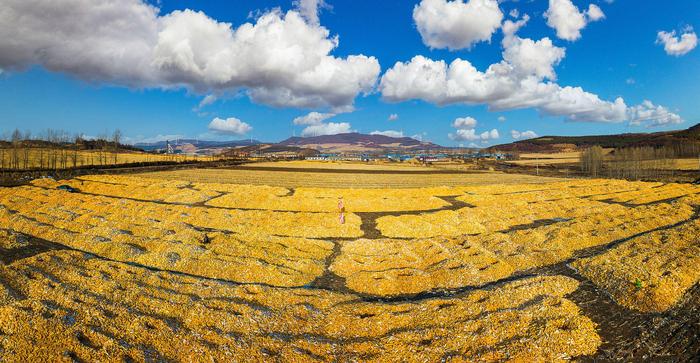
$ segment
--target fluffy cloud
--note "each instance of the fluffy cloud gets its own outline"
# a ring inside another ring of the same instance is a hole
[[[424,43],[431,48],[446,48],[452,50],[468,48],[479,41],[490,41],[492,34],[500,27],[503,15],[496,0],[455,0],[423,0],[414,7],[413,18]]]
[[[451,133],[447,135],[451,140],[458,141],[470,141],[479,140],[479,135],[477,135],[475,130],[473,129],[458,129],[455,133]]]
[[[516,140],[520,139],[524,139],[522,140],[528,139],[537,138],[538,136],[535,132],[530,130],[521,132],[516,130],[511,130],[511,137]]]
[[[499,133],[497,129],[492,129],[491,131],[483,132],[480,136],[483,141],[497,139],[500,137]]]
[[[472,117],[465,117],[461,118],[458,118],[453,121],[452,126],[457,129],[473,129],[475,128],[477,124],[477,120]]]
[[[345,122],[341,123],[336,123],[331,122],[315,125],[311,125],[307,127],[303,130],[301,135],[304,137],[315,136],[328,135],[332,135],[352,132],[350,124]]]
[[[370,133],[372,135],[380,135],[398,138],[404,137],[404,135],[402,131],[391,130],[379,131],[378,130]]]
[[[137,88],[183,88],[202,94],[244,91],[255,102],[281,107],[350,107],[357,95],[372,90],[380,71],[379,63],[374,57],[351,55],[344,58],[335,57],[330,54],[338,45],[338,37],[331,37],[327,29],[303,18],[297,10],[281,13],[278,9],[265,13],[254,22],[235,27],[228,23],[219,22],[200,12],[186,10],[160,15],[159,9],[140,0],[65,0],[60,3],[40,0],[6,0],[0,17],[0,68],[11,71],[23,70],[35,65],[93,82],[103,82]]]
[[[306,115],[297,117],[292,121],[296,125],[318,125],[324,122],[323,121],[336,115],[335,113],[327,113],[311,112]]]
[[[414,99],[420,99],[440,105],[460,103],[469,104],[487,104],[492,111],[528,108],[535,108],[548,115],[563,116],[570,120],[611,122],[624,120],[626,115],[626,106],[620,97],[613,102],[603,101],[596,95],[584,91],[578,87],[563,87],[551,82],[545,82],[533,75],[521,76],[512,65],[504,62],[492,65],[484,72],[480,72],[468,61],[457,59],[448,66],[444,61],[434,61],[421,56],[417,56],[407,63],[399,62],[385,73],[380,84],[380,88],[384,99],[391,102],[398,102]]]
[[[485,104],[493,111],[534,108],[544,115],[561,116],[570,121],[619,122],[630,120],[628,109],[623,99],[619,97],[612,101],[604,101],[598,96],[579,87],[561,86],[554,82],[556,75],[554,68],[565,56],[565,50],[553,45],[550,39],[546,38],[535,41],[518,37],[515,33],[529,19],[525,16],[519,22],[504,21],[503,61],[490,65],[485,71],[478,70],[469,61],[458,58],[449,64],[441,60],[433,60],[417,55],[408,62],[398,62],[382,76],[379,87],[383,99],[389,102],[401,102],[413,99],[418,99],[439,105],[458,104],[478,105]],[[648,119],[648,123],[654,124],[656,120]],[[657,112],[656,116],[665,117]]]
[[[603,19],[605,16],[601,9],[596,4],[590,4],[587,11],[582,12],[573,4],[571,0],[549,0],[549,9],[543,14],[547,21],[547,25],[556,30],[556,33],[559,38],[571,41],[575,41],[581,37],[580,31],[589,23]]]
[[[311,112],[305,115],[296,118],[292,121],[296,125],[307,125],[307,127],[302,130],[301,136],[305,137],[312,136],[329,135],[352,132],[350,123],[344,123],[324,122],[324,121],[337,115],[336,113],[327,113]]]
[[[547,78],[551,80],[556,80],[556,74],[553,68],[565,57],[565,49],[554,46],[550,38],[544,38],[537,41],[530,39],[522,39],[517,37],[508,40],[508,44],[503,53],[503,57],[506,62],[513,67],[513,70],[520,73],[524,76],[534,75],[539,78]]]
[[[658,31],[656,44],[663,44],[665,52],[670,55],[677,56],[681,56],[686,54],[692,50],[697,46],[698,40],[696,33],[689,27],[684,30],[683,34],[678,37],[675,30],[670,32],[662,31]]]
[[[649,127],[669,125],[682,123],[683,119],[678,115],[669,111],[668,109],[662,106],[654,105],[651,101],[645,100],[642,104],[629,108],[628,113],[628,117],[630,120],[630,124],[637,126],[645,124]]]
[[[312,24],[319,24],[319,10],[325,8],[332,8],[323,0],[297,0],[292,3],[298,8],[300,14]]]
[[[504,116],[500,116],[496,119],[500,122],[504,122],[508,119]]]
[[[221,134],[234,135],[245,135],[253,129],[250,125],[238,119],[233,117],[225,119],[217,118],[213,119],[208,126],[208,129],[213,132]]]
[[[388,118],[388,121],[394,121],[399,119],[399,115],[395,113],[391,114],[390,114]]]
[[[500,136],[498,130],[494,129],[490,131],[485,131],[479,134],[478,135],[474,129],[457,129],[454,134],[451,133],[447,135],[451,139],[455,141],[473,141],[480,140],[483,142],[487,142],[490,140],[498,139]]]
[[[605,18],[605,15],[600,7],[594,4],[590,4],[586,14],[587,17],[589,22],[598,21]]]
[[[455,133],[448,134],[449,138],[455,141],[473,141],[480,140],[483,142],[490,140],[499,138],[499,134],[498,130],[494,129],[477,134],[475,129],[477,125],[477,120],[472,117],[464,117],[453,120],[452,127],[456,129]]]

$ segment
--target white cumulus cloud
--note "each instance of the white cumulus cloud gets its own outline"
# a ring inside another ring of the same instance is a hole
[[[548,10],[543,14],[547,21],[547,25],[556,30],[557,37],[565,40],[574,41],[582,37],[580,32],[588,23],[603,19],[605,16],[602,10],[595,4],[590,4],[587,11],[582,12],[573,4],[571,0],[549,0],[549,5]]]
[[[686,54],[691,51],[697,46],[698,40],[696,33],[689,27],[684,30],[684,32],[678,37],[675,30],[670,32],[662,31],[658,31],[656,44],[663,44],[665,52],[670,55],[677,56],[681,56]]]
[[[473,129],[475,128],[477,124],[477,120],[472,117],[463,117],[461,118],[457,118],[453,121],[452,126],[457,129]]]
[[[499,133],[497,129],[491,129],[493,130],[484,132],[480,135],[481,139],[485,141],[488,140],[498,139],[500,137]]]
[[[221,134],[234,135],[245,135],[253,129],[250,125],[234,117],[227,118],[226,120],[216,117],[209,123],[208,128],[210,131]]]
[[[511,130],[511,136],[512,138],[517,140],[521,139],[523,140],[528,139],[537,138],[538,136],[535,132],[530,130],[526,131],[523,131]]]
[[[320,113],[315,111],[307,114],[303,116],[296,117],[292,122],[296,125],[317,125],[323,123],[323,121],[336,115],[335,113]]]
[[[388,118],[388,121],[394,121],[399,119],[399,115],[395,113],[391,114],[390,114]]]
[[[645,100],[642,104],[629,108],[628,112],[631,125],[639,126],[644,124],[648,127],[662,126],[682,123],[683,119],[678,115],[670,111],[666,108],[662,106],[654,105],[651,101]]]
[[[480,136],[475,133],[477,132],[473,129],[459,129],[452,133],[448,134],[448,136],[451,140],[458,141],[472,141],[479,140]]]
[[[404,135],[402,131],[391,130],[387,130],[381,131],[377,130],[370,133],[370,135],[381,135],[391,137],[399,138],[404,137]]]
[[[485,131],[479,134],[473,129],[458,129],[453,133],[447,134],[449,138],[455,141],[475,141],[480,140],[483,142],[487,142],[490,140],[494,140],[500,137],[499,133],[497,129],[493,129],[489,131]]]
[[[414,7],[413,18],[424,44],[432,48],[455,50],[469,48],[475,43],[483,41],[490,41],[492,35],[501,25],[503,14],[496,0],[443,0],[423,0]]]
[[[267,11],[252,23],[234,25],[213,19],[202,12],[183,10],[161,15],[159,9],[141,0],[64,0],[59,2],[40,0],[4,0],[0,17],[0,68],[10,71],[21,71],[37,64],[51,71],[65,73],[87,81],[139,88],[185,88],[198,94],[210,94],[243,91],[255,102],[278,107],[351,107],[356,97],[373,89],[380,71],[378,59],[362,55],[350,55],[343,58],[330,55],[340,42],[326,28],[306,19],[295,10],[284,13],[278,10]]]
[[[457,130],[453,133],[449,133],[448,136],[451,140],[458,141],[472,141],[481,140],[482,142],[486,142],[489,140],[500,138],[498,130],[494,129],[480,133],[478,133],[475,129],[478,123],[477,120],[472,117],[461,117],[454,120],[451,126]]]
[[[292,3],[298,8],[300,14],[312,24],[319,24],[319,11],[324,8],[327,9],[332,7],[323,0],[297,0]]]
[[[442,60],[433,60],[419,55],[406,62],[398,62],[384,73],[378,86],[383,99],[389,102],[401,102],[414,99],[418,99],[439,105],[460,104],[475,105],[486,104],[491,111],[533,108],[545,115],[560,116],[570,121],[619,122],[630,120],[627,106],[621,96],[609,102],[576,86],[561,86],[554,82],[556,75],[554,67],[565,57],[565,50],[553,45],[549,37],[536,40],[519,38],[515,33],[529,19],[524,16],[519,22],[504,21],[503,60],[490,66],[484,71],[480,71],[468,61],[458,58],[448,64]],[[663,117],[660,113],[651,116]],[[655,123],[651,118],[646,123]]]
[[[311,125],[307,127],[303,130],[301,135],[304,137],[314,136],[331,135],[346,133],[352,132],[350,124],[345,122],[337,123],[330,122],[316,125]]]

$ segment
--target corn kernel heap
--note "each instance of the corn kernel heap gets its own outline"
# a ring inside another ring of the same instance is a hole
[[[103,175],[60,181],[42,179],[17,188],[0,188],[0,251],[14,258],[0,259],[0,361],[56,360],[109,361],[203,361],[377,361],[500,360],[549,361],[595,354],[601,343],[596,326],[567,296],[577,290],[579,283],[570,277],[538,275],[537,269],[566,262],[608,293],[621,305],[644,312],[660,312],[674,307],[700,278],[700,247],[698,243],[700,186],[594,180],[524,184],[381,189],[341,189],[230,184]],[[66,249],[30,249],[36,238]],[[342,196],[347,210],[344,224],[339,223],[337,201]],[[63,183],[80,190],[75,194],[56,188]]]
[[[260,361],[279,359],[285,361],[311,361],[360,360],[364,361],[409,360],[436,361],[448,353],[467,360],[536,359],[548,360],[593,353],[600,343],[593,323],[581,314],[577,306],[562,296],[576,289],[577,281],[564,277],[544,277],[527,279],[490,289],[477,290],[462,296],[396,304],[363,302],[352,295],[325,291],[292,290],[260,286],[238,286],[190,277],[153,272],[145,269],[83,256],[77,252],[60,251],[34,257],[0,269],[2,280],[14,281],[13,292],[23,298],[0,300],[0,328],[4,335],[1,346],[7,361],[35,361],[63,354],[89,361],[122,360],[154,361],[165,360],[192,361]]]

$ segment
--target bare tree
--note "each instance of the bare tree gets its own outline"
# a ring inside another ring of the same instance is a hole
[[[75,135],[74,140],[73,150],[72,163],[74,168],[76,168],[78,164],[78,151],[83,143],[83,134],[79,133]]]
[[[580,162],[581,168],[583,172],[594,177],[598,177],[602,170],[603,164],[603,151],[602,147],[598,146],[593,146],[583,151],[580,157]]]
[[[608,169],[611,177],[637,180],[644,178],[652,178],[661,176],[668,173],[673,174],[676,164],[675,159],[679,149],[673,146],[657,147],[645,146],[647,147],[635,147],[619,148],[613,151],[611,160]]]
[[[121,142],[122,135],[121,130],[117,129],[113,131],[112,139],[114,150],[114,156],[113,154],[114,160],[113,164],[117,164],[117,159],[119,147]]]
[[[11,135],[12,151],[11,164],[11,168],[18,169],[20,168],[19,159],[19,151],[21,147],[22,143],[22,136],[21,132],[16,128]]]

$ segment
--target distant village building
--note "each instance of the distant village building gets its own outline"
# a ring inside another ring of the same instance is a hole
[[[390,161],[396,161],[401,162],[409,160],[415,158],[411,155],[405,154],[391,153],[384,156]]]
[[[278,159],[283,159],[287,160],[300,159],[303,157],[300,153],[293,151],[273,151],[271,152],[265,152],[264,151],[263,156],[267,158]]]
[[[420,154],[415,157],[419,160],[419,161],[425,163],[429,163],[445,161],[449,161],[450,157],[446,154]]]

